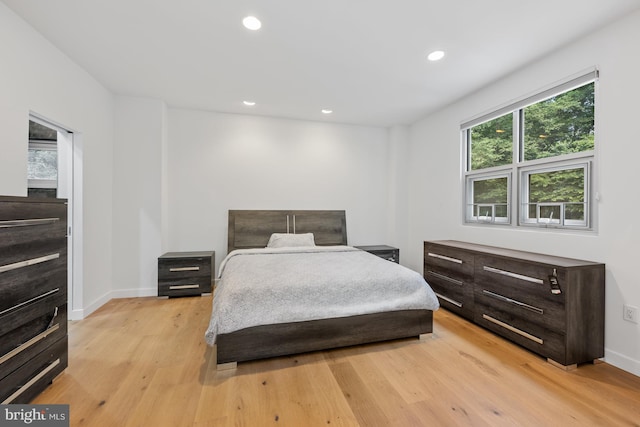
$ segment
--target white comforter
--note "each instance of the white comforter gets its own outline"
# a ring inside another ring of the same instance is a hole
[[[247,249],[233,251],[225,258],[220,266],[220,281],[215,288],[212,315],[205,337],[209,345],[215,344],[217,334],[228,333],[253,326],[341,317],[398,310],[417,309],[436,310],[439,306],[436,296],[419,273],[356,248],[345,246]]]

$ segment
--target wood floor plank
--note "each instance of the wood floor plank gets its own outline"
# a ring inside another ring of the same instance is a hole
[[[71,426],[168,426],[406,426],[640,426],[640,378],[605,363],[580,366],[577,370],[566,372],[553,366],[538,356],[444,310],[434,313],[434,334],[422,340],[407,339],[239,364],[236,370],[216,371],[210,348],[203,342],[211,308],[211,296],[172,299],[140,298],[112,300],[87,318],[69,325],[69,367],[33,403],[70,403]]]

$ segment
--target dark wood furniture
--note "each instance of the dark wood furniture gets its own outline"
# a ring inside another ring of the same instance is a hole
[[[346,245],[347,240],[345,211],[311,210],[230,210],[228,214],[228,252],[237,249],[242,249],[266,247],[272,233],[288,233],[301,234],[310,232],[314,234],[315,244],[319,246]]]
[[[545,357],[555,365],[566,368],[575,368],[579,363],[592,362],[604,356],[604,324],[605,264],[455,241],[424,242],[424,276],[436,293],[442,306]]]
[[[251,327],[227,334],[218,334],[215,347],[218,369],[232,368],[239,362],[361,344],[366,343],[419,336],[433,332],[433,312],[429,310],[404,310],[338,318],[334,318]],[[346,245],[347,240],[345,211],[293,211],[289,210],[265,211],[230,210],[229,215],[228,246],[229,252],[235,249],[265,247],[272,232],[287,232],[287,220],[289,224],[289,233],[294,231],[294,214],[295,216],[295,233],[313,232],[317,246]]]
[[[397,248],[385,245],[371,245],[367,246],[353,246],[373,254],[377,256],[392,262],[399,263],[399,249]]]
[[[200,251],[198,252],[169,252],[164,254],[158,258],[158,297],[198,296],[212,292],[212,288],[215,266],[215,251]]]
[[[66,200],[17,197],[0,197],[0,403],[27,403],[44,389],[68,366],[67,317],[67,207]]]

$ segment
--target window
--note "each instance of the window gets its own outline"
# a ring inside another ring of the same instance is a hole
[[[30,120],[28,155],[28,169],[27,173],[28,179],[28,195],[34,197],[57,197],[58,173],[57,131],[51,129]]]
[[[510,179],[510,175],[502,175],[492,176],[469,177],[468,185],[470,192],[470,201],[469,205],[471,209],[470,216],[474,222],[487,222],[508,223],[509,219],[509,206],[508,199]]]
[[[576,165],[570,165],[553,169],[543,170],[523,171],[521,180],[522,184],[523,205],[521,222],[526,224],[549,225],[572,227],[587,227],[588,188],[589,162]]]
[[[593,71],[461,125],[466,158],[464,175],[465,209],[465,222],[579,229],[591,229],[592,208],[591,203],[591,174],[595,145],[595,83],[598,72]],[[511,184],[511,180],[518,180],[516,185]]]
[[[513,148],[513,121],[512,114],[509,114],[475,126],[469,130],[470,159],[469,164],[471,170],[477,170],[492,167],[512,164]]]

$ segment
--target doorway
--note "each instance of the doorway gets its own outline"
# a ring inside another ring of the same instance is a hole
[[[66,128],[31,112],[29,119],[28,168],[28,197],[59,198],[68,199],[67,212],[68,226],[67,230],[68,266],[68,294],[69,316],[70,320],[82,319],[82,281],[81,268],[82,264],[81,251],[82,243],[81,236],[82,176],[82,154],[79,136]]]

